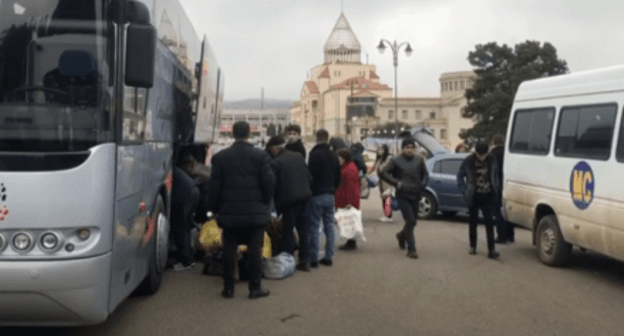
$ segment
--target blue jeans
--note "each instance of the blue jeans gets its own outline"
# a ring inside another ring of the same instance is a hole
[[[321,220],[323,220],[323,230],[326,237],[325,256],[324,258],[331,261],[333,259],[334,251],[334,211],[335,213],[334,204],[335,195],[329,193],[311,197],[310,204],[310,225],[309,238],[310,260],[312,262],[318,262],[319,242],[319,231]]]

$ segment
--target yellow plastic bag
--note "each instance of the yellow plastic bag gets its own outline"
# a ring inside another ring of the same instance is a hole
[[[221,230],[218,226],[216,220],[212,220],[205,223],[202,228],[200,234],[199,242],[207,249],[216,249],[222,247],[221,236]]]
[[[222,248],[222,243],[221,238],[222,230],[218,226],[216,220],[211,220],[203,225],[200,234],[199,240],[200,244],[204,246],[207,250]],[[265,233],[264,238],[263,256],[266,258],[271,258],[271,243],[269,237],[267,233]],[[247,246],[240,246],[238,251],[243,252],[247,250]]]

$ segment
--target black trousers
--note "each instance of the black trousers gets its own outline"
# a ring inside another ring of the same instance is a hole
[[[412,252],[416,251],[415,242],[414,230],[416,226],[417,222],[418,210],[418,205],[420,197],[417,197],[416,200],[412,200],[405,198],[398,198],[400,209],[405,222],[404,228],[399,234],[404,238],[407,245],[408,252]]]
[[[477,248],[477,227],[479,220],[479,211],[480,209],[483,215],[483,219],[486,229],[486,233],[488,250],[492,252],[495,248],[494,234],[492,210],[493,208],[494,197],[491,193],[485,194],[474,193],[472,205],[469,209],[469,232],[470,248]]]
[[[184,266],[190,266],[193,262],[193,254],[191,246],[191,240],[190,233],[193,223],[193,215],[198,205],[200,196],[199,190],[194,184],[193,180],[179,168],[174,168],[174,187],[172,191],[171,228],[171,230],[178,253],[177,258]]]
[[[295,239],[293,230],[296,228],[299,239],[299,252],[298,254],[300,263],[309,263],[309,245],[308,236],[309,226],[308,205],[309,201],[302,201],[289,205],[280,207],[278,210],[283,216],[284,229],[283,230],[283,243],[284,251],[293,255],[294,255],[295,245]]]
[[[249,258],[249,290],[256,290],[261,287],[262,265],[262,248],[264,240],[264,227],[259,228],[249,228],[223,229],[223,272],[224,288],[230,290],[234,290],[234,273],[236,268],[238,247],[240,245],[247,245],[247,251]]]
[[[501,208],[502,204],[498,201],[493,210],[496,226],[497,236],[501,239],[506,240],[515,239],[515,229],[512,223],[505,220],[502,214]],[[502,199],[499,195],[499,200]]]

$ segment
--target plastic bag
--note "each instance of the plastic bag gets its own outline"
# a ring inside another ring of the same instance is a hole
[[[282,252],[277,256],[272,258],[268,258],[264,260],[264,277],[268,279],[283,279],[291,275],[295,272],[296,265],[296,261],[294,256],[286,252]]]
[[[200,232],[199,236],[199,240],[200,244],[208,250],[213,250],[222,247],[221,236],[221,230],[218,226],[216,220],[210,220],[204,224]]]
[[[388,196],[384,198],[384,216],[388,217],[392,212],[393,211],[392,206],[392,197],[390,196]]]
[[[362,199],[366,199],[369,197],[370,193],[368,178],[365,176],[361,178],[360,198]]]
[[[347,240],[352,239],[358,240],[364,242],[366,241],[363,230],[363,226],[361,216],[361,212],[355,208],[352,207],[348,209],[346,208],[341,208],[337,210],[335,214],[336,222],[338,225],[340,233],[340,237],[343,241]]]
[[[374,188],[378,185],[380,180],[378,176],[370,175],[368,176],[367,176],[369,188]]]

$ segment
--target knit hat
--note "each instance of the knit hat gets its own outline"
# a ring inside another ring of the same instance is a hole
[[[279,136],[273,136],[269,141],[266,146],[266,148],[269,148],[273,146],[281,145],[285,144],[286,141],[285,140],[282,136],[278,135]]]
[[[487,154],[489,150],[489,146],[487,142],[483,141],[479,141],[475,146],[475,152],[478,154],[483,155]]]
[[[402,149],[408,146],[409,145],[413,145],[411,146],[416,147],[416,144],[414,140],[412,139],[405,139],[402,141],[401,148]]]

